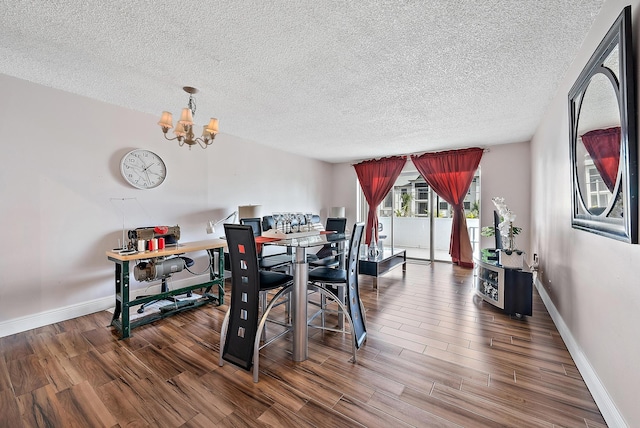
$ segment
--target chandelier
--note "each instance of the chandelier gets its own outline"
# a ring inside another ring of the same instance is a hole
[[[174,130],[175,137],[171,138],[167,137],[167,131],[173,127],[172,113],[163,111],[160,121],[158,123],[161,127],[166,139],[171,141],[177,139],[180,147],[187,143],[190,148],[197,143],[204,149],[211,145],[218,131],[218,118],[211,118],[208,124],[203,127],[203,131],[201,137],[195,137],[193,130],[194,123],[193,120],[196,110],[195,98],[192,96],[199,91],[195,88],[186,86],[182,89],[189,94],[188,106],[182,109],[181,116]]]

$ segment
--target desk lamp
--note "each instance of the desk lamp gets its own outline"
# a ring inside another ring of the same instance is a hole
[[[227,221],[233,217],[233,222],[235,222],[237,214],[236,210],[229,215],[225,218],[214,222],[212,220],[208,222],[208,224],[206,230],[207,234],[213,234],[215,231],[215,227]]]

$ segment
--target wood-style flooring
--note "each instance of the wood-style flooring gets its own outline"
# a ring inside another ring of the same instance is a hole
[[[295,364],[290,357],[290,336],[262,350],[260,381],[254,384],[250,373],[228,364],[218,367],[219,334],[226,307],[205,306],[133,330],[131,339],[119,340],[108,326],[112,315],[106,311],[0,338],[0,427],[264,427],[506,427],[602,427],[606,425],[548,313],[534,290],[534,315],[518,321],[474,296],[472,271],[445,263],[409,264],[405,275],[399,267],[379,278],[377,290],[373,290],[371,277],[360,276],[360,289],[366,312],[369,337],[358,353],[358,364],[352,364],[349,342],[342,334],[310,330],[309,360]]]

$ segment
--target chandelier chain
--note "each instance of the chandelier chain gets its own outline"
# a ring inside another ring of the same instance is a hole
[[[190,95],[188,103],[188,107],[191,111],[193,116],[195,116],[196,110],[196,105],[195,98],[192,96],[194,95]]]

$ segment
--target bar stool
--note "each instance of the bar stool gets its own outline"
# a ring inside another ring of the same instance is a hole
[[[356,350],[360,348],[366,339],[366,318],[363,304],[359,296],[358,275],[359,250],[364,228],[364,223],[355,223],[349,245],[346,269],[339,269],[328,267],[318,267],[309,271],[309,288],[320,293],[321,297],[320,304],[320,310],[309,319],[308,327],[337,332],[350,333],[352,338],[352,344],[353,362],[356,362]],[[324,321],[324,312],[336,312],[327,308],[325,298],[335,302],[347,320],[350,327],[350,331],[340,328],[333,328],[327,327]],[[314,319],[320,315],[322,320],[320,325],[313,324]],[[341,298],[342,294],[346,297],[346,301]]]
[[[229,308],[224,319],[220,336],[219,366],[223,366],[225,360],[248,371],[253,370],[253,381],[258,383],[259,367],[259,351],[291,330],[291,324],[286,321],[281,322],[268,318],[273,307],[288,300],[283,299],[291,292],[293,277],[285,273],[260,270],[258,266],[258,260],[254,234],[251,225],[224,224],[232,275],[231,294]],[[262,337],[267,321],[276,323],[284,327],[283,331],[267,339]],[[275,295],[268,300],[269,293],[276,290]],[[266,302],[260,306],[260,301]]]
[[[310,254],[306,257],[311,267],[337,267],[339,264],[339,254],[335,254],[335,244],[326,244],[315,254]],[[327,218],[325,230],[344,234],[346,229],[346,223],[347,219],[343,217],[330,218]]]

